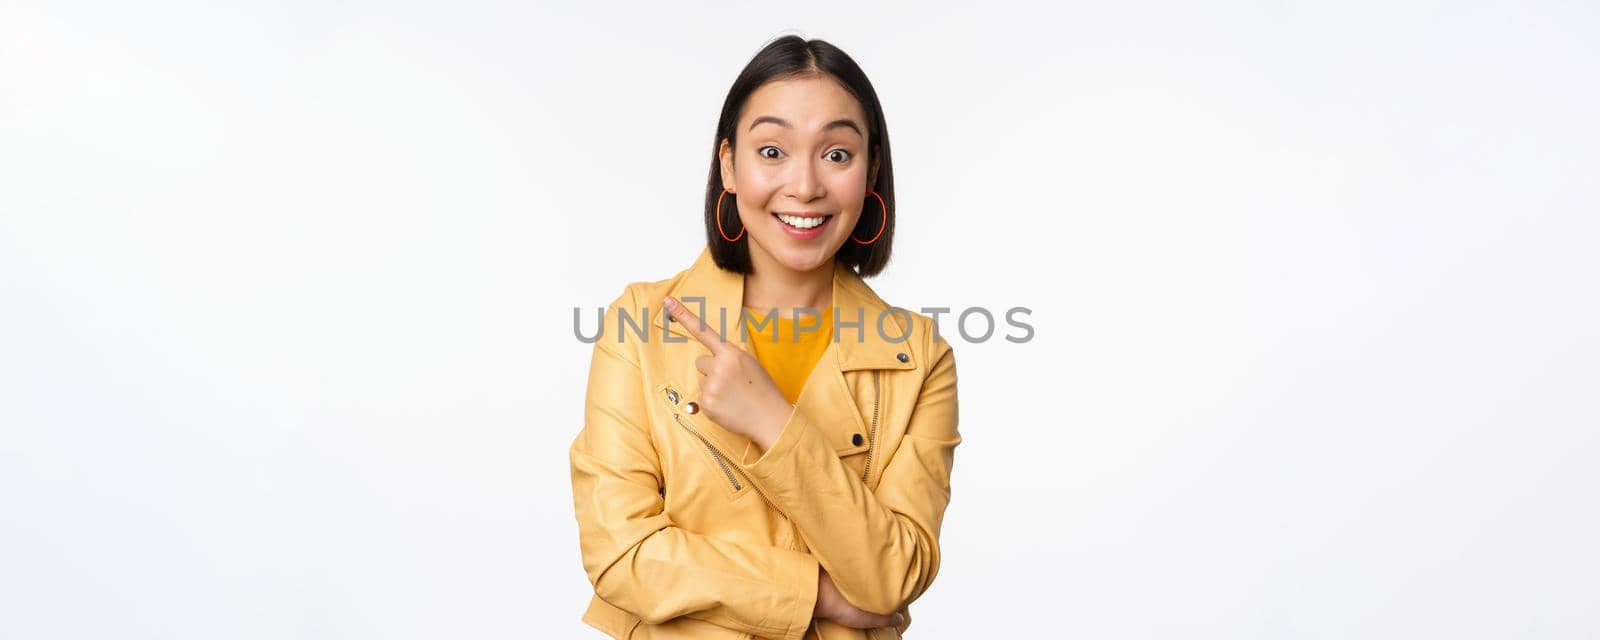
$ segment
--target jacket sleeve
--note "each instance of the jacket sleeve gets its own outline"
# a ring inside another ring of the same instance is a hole
[[[616,302],[605,316],[607,324],[592,353],[585,404],[585,423],[569,450],[574,501],[584,568],[599,598],[654,625],[683,615],[765,637],[800,639],[810,625],[816,597],[819,564],[811,554],[776,547],[740,544],[676,527],[665,510],[661,465],[649,432],[640,367],[627,345],[616,345]]]
[[[811,551],[849,602],[864,610],[885,615],[901,609],[925,593],[939,569],[940,557],[938,538],[943,515],[950,498],[950,477],[955,449],[959,443],[955,360],[950,344],[942,339],[924,338],[932,343],[923,353],[929,354],[930,370],[922,384],[904,437],[885,467],[874,493],[839,459],[835,450],[804,412],[796,408],[769,450],[740,462],[752,480],[796,525]]]

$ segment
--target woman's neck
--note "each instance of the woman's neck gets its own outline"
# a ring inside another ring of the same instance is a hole
[[[767,255],[758,256],[756,251],[751,251],[752,273],[744,276],[744,305],[763,313],[775,308],[782,319],[791,317],[795,308],[823,309],[832,305],[832,288],[834,272],[834,259],[829,260],[814,270],[808,271],[794,271]]]

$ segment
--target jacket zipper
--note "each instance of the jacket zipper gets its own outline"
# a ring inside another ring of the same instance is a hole
[[[741,476],[745,476],[743,471],[732,466],[727,463],[725,457],[710,441],[681,419],[680,414],[673,413],[675,421],[701,441],[714,458],[736,491],[740,489],[742,485],[734,478],[734,472]],[[787,520],[787,515],[772,502],[758,486],[748,481],[746,476],[746,482],[762,499],[769,507],[781,517]]]
[[[873,412],[868,437],[868,448],[861,478],[865,484],[869,476],[876,442],[876,434],[879,412],[879,370],[873,370]]]
[[[732,486],[735,491],[741,490],[741,485],[735,477],[726,461],[719,451],[703,436],[697,431],[690,427],[681,420],[678,414],[674,413],[674,419],[684,428],[701,441],[705,448],[714,458],[716,462]]]

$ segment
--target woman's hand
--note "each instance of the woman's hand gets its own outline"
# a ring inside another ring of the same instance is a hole
[[[813,617],[826,619],[853,628],[899,627],[904,621],[903,615],[898,612],[885,616],[864,611],[850,604],[837,589],[825,570],[819,568],[818,592]]]
[[[724,341],[718,333],[675,299],[669,296],[664,299],[667,311],[700,342],[710,349],[712,355],[697,358],[694,365],[705,376],[700,385],[700,397],[694,400],[710,419],[728,430],[747,437],[765,452],[776,440],[793,409],[757,359],[734,344]]]

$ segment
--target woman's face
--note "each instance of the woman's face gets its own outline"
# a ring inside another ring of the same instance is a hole
[[[774,264],[796,271],[810,271],[827,265],[855,228],[864,206],[870,180],[875,180],[875,167],[868,167],[866,115],[857,101],[835,80],[825,75],[769,82],[756,90],[747,100],[737,124],[735,149],[724,139],[719,149],[723,184],[734,191],[724,199],[736,201],[739,217],[745,228],[753,265]],[[726,235],[733,238],[739,231],[727,224]]]

